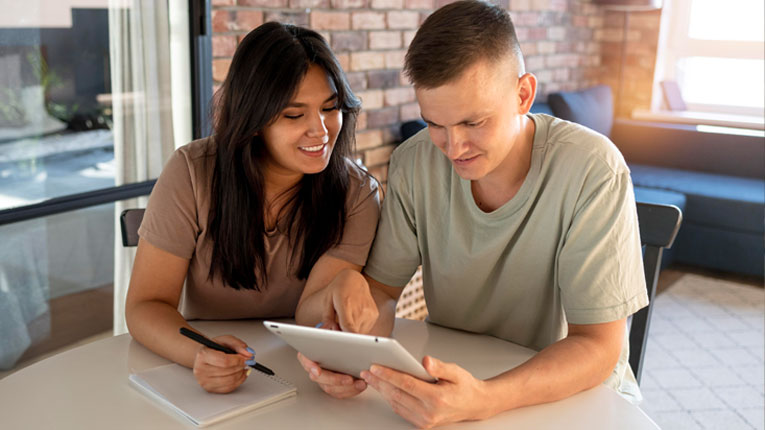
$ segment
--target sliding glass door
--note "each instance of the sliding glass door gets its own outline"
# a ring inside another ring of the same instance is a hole
[[[175,148],[200,135],[204,119],[199,101],[209,99],[204,79],[192,64],[199,60],[200,46],[204,47],[206,19],[191,19],[208,8],[205,1],[91,0],[0,0],[0,135],[0,371],[10,369],[60,347],[94,336],[124,331],[120,306],[132,262],[131,250],[125,250],[116,238],[117,215],[124,208],[144,205],[152,183]]]

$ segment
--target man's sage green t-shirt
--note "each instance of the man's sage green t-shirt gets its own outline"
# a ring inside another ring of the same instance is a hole
[[[579,125],[545,115],[530,114],[536,126],[529,172],[516,196],[491,213],[480,211],[472,196],[470,182],[458,176],[447,157],[432,143],[425,129],[397,148],[391,158],[387,191],[377,235],[364,272],[384,284],[403,287],[422,264],[424,293],[431,323],[495,336],[539,351],[567,335],[567,324],[590,324],[614,321],[632,314],[648,304],[634,196],[628,167],[620,153],[606,137]],[[628,344],[626,334],[621,359],[606,384],[635,401],[641,397],[628,363]]]

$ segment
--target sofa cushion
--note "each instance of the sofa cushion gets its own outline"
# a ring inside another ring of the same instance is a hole
[[[583,125],[606,136],[610,135],[613,123],[613,102],[610,86],[600,85],[579,91],[551,93],[548,97],[548,103],[556,117]]]
[[[733,231],[760,233],[764,233],[763,216],[765,209],[765,181],[756,179],[697,172],[635,164],[631,164],[632,179],[635,186],[675,191],[686,195],[686,209],[684,213],[684,222],[703,226],[720,228]]]
[[[554,116],[553,112],[549,104],[548,103],[540,102],[535,101],[530,109],[530,113],[533,113],[538,114],[536,113],[546,114],[552,116]]]

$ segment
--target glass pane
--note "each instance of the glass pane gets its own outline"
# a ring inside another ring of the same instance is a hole
[[[689,57],[678,61],[676,75],[685,101],[691,103],[762,108],[765,103],[765,72],[763,60],[756,60],[704,57]]]
[[[70,1],[44,0],[40,1],[5,2],[0,24],[0,210],[25,205],[58,196],[114,186],[114,160],[112,122],[108,0]]]
[[[765,2],[761,0],[693,0],[691,10],[688,36],[693,39],[708,40],[754,41],[765,41]]]
[[[26,363],[57,349],[95,336],[110,336],[112,328],[114,264],[114,203],[28,221],[0,226],[0,236],[3,244],[0,248],[0,358],[0,371],[14,369],[19,363]]]

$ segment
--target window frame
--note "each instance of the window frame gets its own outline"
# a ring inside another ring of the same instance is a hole
[[[752,41],[708,40],[693,39],[688,35],[690,26],[691,7],[694,0],[666,0],[662,17],[656,67],[654,75],[654,88],[651,107],[655,111],[662,111],[663,92],[659,83],[666,80],[676,80],[676,64],[681,58],[704,57],[765,60],[765,43]],[[755,116],[763,117],[763,108],[735,105],[692,103],[685,100],[688,110],[697,112]]]

